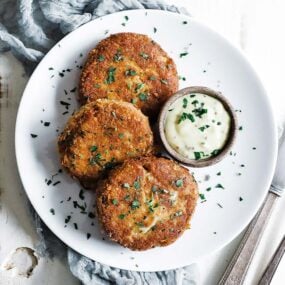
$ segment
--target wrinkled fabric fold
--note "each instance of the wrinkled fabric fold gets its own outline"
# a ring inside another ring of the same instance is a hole
[[[77,253],[70,248],[68,251],[68,260],[72,273],[85,284],[92,285],[103,284],[109,285],[113,284],[122,285],[173,285],[177,284],[182,285],[193,285],[198,284],[199,277],[197,265],[193,265],[173,270],[157,272],[139,272],[123,270],[117,268],[113,268],[93,261]]]
[[[112,13],[124,10],[137,9],[160,9],[180,13],[188,14],[186,9],[176,7],[172,5],[167,5],[164,1],[156,0],[157,1],[146,0],[73,0],[2,0],[0,4],[0,52],[11,50],[16,57],[23,63],[27,71],[31,72],[33,67],[38,63],[49,49],[65,35],[77,28],[93,19]]]

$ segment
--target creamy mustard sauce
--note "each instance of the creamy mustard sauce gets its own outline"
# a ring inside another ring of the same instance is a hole
[[[226,143],[229,134],[231,119],[229,114],[225,109],[222,103],[218,100],[208,95],[197,93],[191,93],[176,100],[170,107],[166,116],[165,125],[165,132],[166,138],[171,147],[184,157],[191,159],[203,159],[212,156],[217,155]]]

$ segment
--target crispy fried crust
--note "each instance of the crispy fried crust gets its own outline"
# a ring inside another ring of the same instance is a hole
[[[130,157],[136,157],[152,152],[153,137],[147,117],[142,114],[142,112],[129,103],[105,99],[101,99],[94,102],[84,105],[75,115],[71,117],[61,135],[59,136],[58,143],[62,166],[74,177],[78,178],[83,185],[87,188],[93,187],[98,179],[104,171],[112,168],[126,159]]]
[[[82,104],[93,101],[99,98],[106,98],[120,100],[133,103],[137,107],[141,109],[144,114],[154,117],[158,112],[161,106],[178,88],[178,79],[176,67],[174,62],[158,44],[145,35],[133,33],[117,33],[101,41],[90,53],[81,75],[80,82],[80,101]]]
[[[165,246],[174,242],[189,226],[189,222],[195,208],[198,197],[197,185],[193,177],[188,170],[169,159],[150,156],[139,159],[132,159],[125,161],[122,165],[111,172],[107,179],[101,182],[97,190],[97,203],[96,205],[98,217],[105,231],[110,238],[120,244],[133,250],[144,250],[158,246]]]

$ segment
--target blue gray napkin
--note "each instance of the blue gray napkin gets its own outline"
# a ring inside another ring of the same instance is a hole
[[[49,49],[65,35],[91,20],[101,16],[123,10],[136,9],[160,9],[180,13],[188,14],[185,9],[169,5],[161,0],[47,0],[1,0],[0,5],[0,52],[11,51],[23,64],[28,74],[32,72],[35,67]],[[37,214],[32,209],[34,218],[35,225],[40,238],[40,241],[36,248],[39,255],[51,257],[55,255],[62,257],[66,256],[67,249],[67,258],[71,271],[83,284],[90,285],[100,284],[139,285],[143,284],[156,285],[190,285],[198,284],[198,275],[196,266],[194,265],[174,270],[153,273],[128,271],[110,267],[91,260],[66,247],[61,241],[56,238],[42,222]]]

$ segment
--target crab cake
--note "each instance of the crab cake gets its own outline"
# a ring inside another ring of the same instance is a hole
[[[153,117],[158,113],[161,106],[178,88],[178,78],[175,63],[159,45],[145,35],[133,33],[119,33],[114,34],[100,42],[90,53],[81,75],[80,84],[80,100],[82,104],[101,98],[115,99],[130,102],[140,109],[145,114]]]
[[[193,177],[186,168],[169,159],[150,156],[145,158],[127,160],[120,166],[112,171],[109,176],[105,180],[101,182],[97,190],[97,201],[96,205],[98,217],[105,231],[110,238],[120,244],[133,250],[144,250],[158,246],[165,246],[174,242],[189,226],[189,222],[195,208],[198,197],[197,185]]]
[[[130,157],[137,157],[152,152],[153,135],[149,125],[148,118],[130,103],[105,99],[101,99],[85,105],[74,115],[69,120],[64,130],[61,134],[58,141],[59,150],[63,167],[74,177],[79,179],[82,184],[87,188],[93,187],[104,170],[108,170]]]

